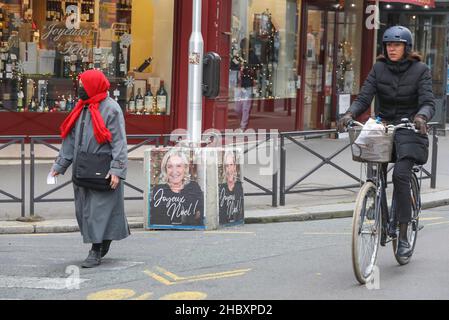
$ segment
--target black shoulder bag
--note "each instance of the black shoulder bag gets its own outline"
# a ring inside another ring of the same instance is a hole
[[[110,186],[111,178],[105,179],[109,172],[112,159],[112,155],[108,153],[90,153],[78,150],[77,157],[74,166],[74,171],[72,177],[73,183],[78,186],[100,191],[108,191],[112,190]],[[80,132],[79,147],[81,147],[87,109],[86,106],[83,111],[82,122]]]

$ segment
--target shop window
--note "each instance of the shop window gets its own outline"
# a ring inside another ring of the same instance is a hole
[[[363,6],[345,6],[343,11],[337,12],[337,29],[339,42],[338,44],[336,72],[337,76],[336,78],[337,92],[340,94],[345,94],[358,95],[360,88],[360,73],[362,49],[362,32],[360,32],[360,21],[363,21]]]
[[[19,112],[69,112],[76,103],[78,75],[85,70],[94,68],[102,70],[111,82],[110,96],[114,98],[127,113],[143,115],[166,115],[170,113],[170,96],[171,90],[173,34],[174,0],[154,1],[120,0],[12,0],[0,2],[0,110]]]
[[[236,112],[235,126],[245,129],[249,126],[256,127],[254,123],[249,124],[249,117],[264,117],[263,112],[270,112],[271,117],[275,116],[291,117],[293,123],[294,119],[292,115],[291,104],[287,99],[295,99],[297,92],[297,70],[298,36],[299,19],[298,14],[301,2],[296,0],[270,1],[255,0],[251,1],[232,0],[230,69],[229,77],[230,121]],[[234,126],[231,122],[230,127]]]

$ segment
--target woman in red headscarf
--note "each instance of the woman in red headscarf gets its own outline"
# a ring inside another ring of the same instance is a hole
[[[110,169],[106,179],[110,179],[110,191],[101,191],[86,187],[82,187],[74,184],[75,206],[77,220],[83,239],[84,243],[92,243],[92,247],[82,266],[86,268],[95,267],[101,263],[101,259],[108,252],[111,241],[125,239],[130,233],[124,209],[124,189],[122,180],[126,178],[127,166],[127,146],[124,117],[121,109],[115,100],[109,97],[108,92],[110,84],[104,74],[98,70],[88,70],[80,75],[79,101],[60,127],[63,142],[58,156],[52,168],[51,174],[55,176],[63,174],[76,159],[79,152],[94,154],[107,154],[111,155]]]

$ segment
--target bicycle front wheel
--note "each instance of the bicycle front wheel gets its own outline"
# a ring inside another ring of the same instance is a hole
[[[378,251],[381,229],[381,211],[380,198],[377,194],[377,188],[375,184],[371,182],[366,182],[360,190],[357,198],[353,216],[352,235],[352,255],[353,269],[356,277],[360,284],[365,284],[370,281],[371,276],[373,275]]]

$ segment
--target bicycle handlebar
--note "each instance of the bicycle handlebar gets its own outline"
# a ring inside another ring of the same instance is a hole
[[[403,118],[405,119],[401,119],[401,123],[397,125],[388,125],[384,127],[386,128],[395,130],[401,128],[412,130],[416,133],[419,133],[419,130],[417,130],[415,124],[409,121],[411,120],[407,119]],[[365,125],[355,120],[350,120],[348,123],[347,127],[350,128],[357,126],[359,127],[363,127]]]

